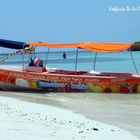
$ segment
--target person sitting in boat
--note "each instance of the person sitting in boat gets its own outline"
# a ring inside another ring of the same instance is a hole
[[[34,61],[31,57],[30,60],[29,66],[35,66]]]

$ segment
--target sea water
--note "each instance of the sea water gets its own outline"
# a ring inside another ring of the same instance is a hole
[[[133,60],[129,51],[122,51],[124,52],[106,53],[97,53],[95,69],[96,71],[100,71],[121,72],[130,72],[135,73],[136,71],[135,67],[134,66]],[[65,59],[63,59],[63,52],[57,51],[53,52],[49,52],[48,57],[46,52],[36,52],[35,55],[32,56],[32,58],[38,57],[42,59],[44,63],[44,66],[46,63],[47,67],[53,68],[57,68],[66,69],[75,70],[76,56],[76,51],[66,51],[67,58]],[[77,70],[87,70],[89,71],[94,69],[95,58],[95,54],[94,52],[86,51],[81,51],[81,49],[78,53],[77,66]],[[8,56],[10,57],[4,63],[0,63],[0,65],[4,65],[12,67],[10,66],[12,65],[21,66],[23,57],[21,54],[19,54],[17,55]],[[138,51],[133,51],[132,54],[134,58],[134,61],[136,65],[137,70],[140,72],[140,52]],[[26,53],[24,56],[24,64],[27,65],[28,65],[29,61],[29,57]],[[0,55],[0,59],[4,58],[7,55]]]

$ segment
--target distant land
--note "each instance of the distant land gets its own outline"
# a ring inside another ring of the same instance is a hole
[[[140,42],[135,42],[129,50],[131,49],[131,51],[140,51]]]

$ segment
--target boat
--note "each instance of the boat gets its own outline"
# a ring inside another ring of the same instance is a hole
[[[17,50],[13,53],[10,53],[5,60],[11,55],[13,55],[17,53],[21,53],[22,59],[22,69],[14,69],[10,68],[0,67],[0,82],[18,87],[23,87],[31,89],[37,89],[44,90],[47,92],[62,92],[71,93],[69,92],[78,93],[82,92],[89,93],[140,93],[140,76],[137,69],[131,50],[134,46],[140,46],[140,43],[109,43],[87,42],[82,42],[61,44],[61,43],[55,44],[57,43],[39,42],[23,42],[15,41],[0,39],[0,47],[3,47]],[[35,52],[36,47],[43,47],[48,49],[46,56],[46,61],[47,63],[47,58],[49,51],[49,49],[53,48],[57,48],[61,49],[66,48],[76,48],[76,54],[75,69],[73,70],[60,69],[54,68],[50,68],[43,66],[42,61],[38,58],[28,65],[24,65],[24,55],[27,54],[29,55],[29,60]],[[125,50],[129,50],[131,57],[133,61],[134,67],[136,69],[136,73],[131,73],[109,72],[99,72],[95,71],[97,52],[117,52]],[[79,49],[82,49],[94,52],[96,52],[93,70],[89,71],[83,71],[77,70],[77,66],[78,54]]]

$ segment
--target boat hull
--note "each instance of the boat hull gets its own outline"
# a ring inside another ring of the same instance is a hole
[[[19,87],[23,87],[31,89],[39,89],[44,90],[47,92],[72,92],[79,93],[77,92],[94,93],[140,93],[140,77],[138,76],[132,76],[132,74],[120,73],[103,73],[99,75],[93,74],[84,74],[76,75],[70,74],[72,75],[64,74],[52,73],[44,72],[40,73],[24,71],[20,70],[4,69],[0,69],[0,82]]]

